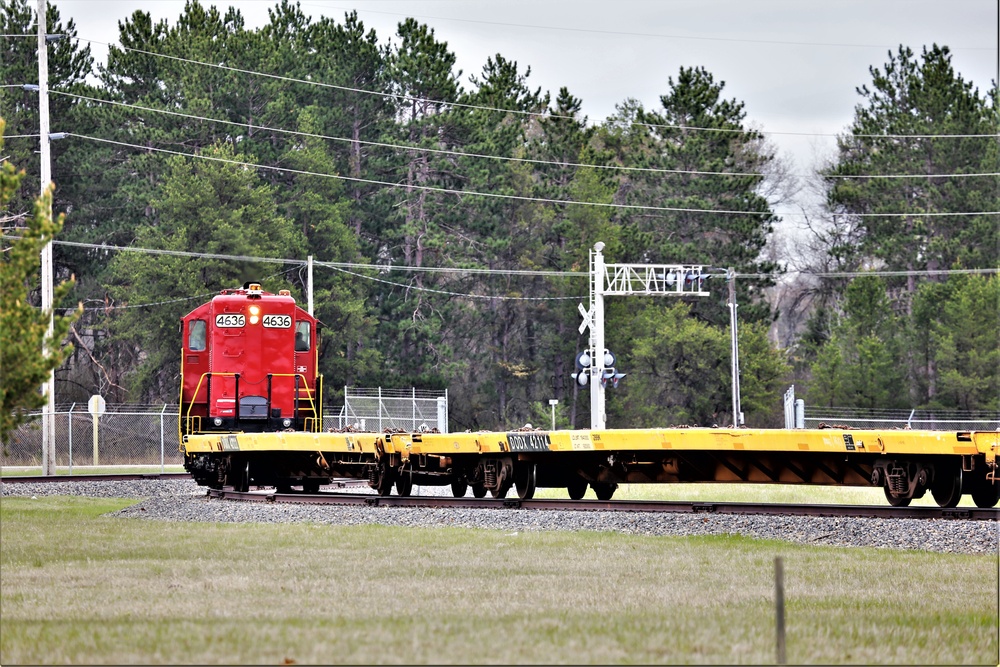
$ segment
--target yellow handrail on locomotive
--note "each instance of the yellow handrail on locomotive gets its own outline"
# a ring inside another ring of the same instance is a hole
[[[314,394],[318,394],[320,398],[320,408],[321,410],[322,387],[322,375],[317,375],[317,388],[314,392],[309,386],[304,375],[300,373],[295,373],[291,374],[269,374],[273,377],[298,377],[302,379],[302,386],[305,390],[306,396],[309,406],[305,411],[311,411],[314,417],[305,417],[305,431],[319,432],[321,430],[322,416],[317,408]],[[310,429],[309,426],[310,421],[315,421],[317,425]]]
[[[306,412],[312,411],[313,417],[305,417],[306,431],[311,430],[307,427],[311,421],[315,423],[312,432],[320,432],[322,423],[322,415],[317,409],[314,394],[318,393],[321,401],[322,393],[322,375],[317,376],[318,387],[315,393],[309,386],[304,374],[298,373],[291,374],[269,374],[273,377],[299,377],[302,381],[302,387],[305,391],[309,407],[304,409]],[[197,420],[200,426],[201,415],[191,416],[190,413],[193,408],[195,400],[206,377],[236,377],[238,373],[226,372],[215,372],[209,371],[201,375],[193,393],[193,397],[188,405],[187,412],[183,419],[184,424],[188,426],[188,433],[192,432],[193,420]]]

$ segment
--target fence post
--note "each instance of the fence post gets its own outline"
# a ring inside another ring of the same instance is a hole
[[[164,414],[167,407],[165,403],[160,414],[160,439],[161,461],[161,474],[164,473],[165,452],[164,433]]]
[[[69,470],[68,474],[72,476],[73,470],[73,411],[75,407],[75,402],[72,403],[67,417],[68,425],[68,462]]]
[[[784,581],[783,560],[779,555],[774,561],[775,567],[775,594],[776,616],[776,660],[777,664],[782,665],[786,664],[785,608],[784,591]]]

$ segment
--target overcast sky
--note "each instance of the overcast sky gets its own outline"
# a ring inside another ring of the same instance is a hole
[[[409,15],[430,26],[456,55],[466,88],[470,74],[479,74],[486,58],[497,53],[532,70],[528,84],[556,94],[562,85],[583,102],[583,111],[591,122],[602,122],[625,98],[634,98],[654,108],[681,66],[703,66],[725,85],[724,96],[745,102],[748,121],[769,134],[782,153],[795,161],[794,171],[805,172],[820,158],[832,155],[835,134],[846,129],[860,100],[855,88],[870,82],[869,66],[882,66],[901,43],[918,52],[934,43],[951,47],[955,69],[984,93],[998,76],[998,0],[567,0],[304,0],[301,4],[304,14],[342,19],[346,11],[356,10],[366,27],[375,29],[382,43],[395,38],[395,26]],[[53,0],[64,20],[74,18],[79,38],[92,40],[95,58],[104,63],[107,43],[117,42],[119,23],[139,8],[174,25],[185,4],[179,0]],[[236,6],[251,29],[263,25],[276,0],[241,0],[215,3],[219,7]]]

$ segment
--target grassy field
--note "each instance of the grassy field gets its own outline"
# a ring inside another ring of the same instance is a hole
[[[788,662],[792,663],[931,664],[996,664],[998,657],[998,566],[996,557],[803,546],[735,537],[661,538],[578,532],[511,533],[450,528],[418,529],[366,526],[190,524],[104,517],[130,500],[53,497],[35,499],[5,497],[0,504],[0,664],[21,663],[228,663],[571,663],[773,663],[775,659],[774,557],[784,557]]]

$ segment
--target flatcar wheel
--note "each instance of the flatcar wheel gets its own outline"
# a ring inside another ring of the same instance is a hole
[[[305,480],[303,483],[303,490],[305,493],[314,494],[319,492],[320,485],[319,480]]]
[[[617,488],[617,484],[613,483],[595,483],[597,482],[591,484],[592,489],[593,488],[598,499],[606,502],[612,498],[614,493]]]
[[[401,497],[407,497],[411,495],[413,486],[412,473],[408,471],[399,473],[395,483],[397,494]]]
[[[394,468],[388,465],[384,462],[387,457],[383,457],[379,462],[378,467],[378,481],[375,488],[378,494],[382,496],[390,496],[394,481]]]
[[[473,483],[472,487],[473,496],[476,498],[482,498],[486,496],[487,490],[484,484],[478,483]]]
[[[567,489],[570,500],[579,500],[583,498],[586,493],[588,483],[583,479],[578,477],[567,484]]]
[[[536,465],[532,463],[517,466],[515,469],[515,477],[514,481],[519,499],[524,500],[528,500],[533,497],[536,487]]]
[[[972,490],[971,495],[976,506],[980,508],[990,508],[996,506],[1000,499],[1000,483],[987,481],[984,475],[978,479]]]
[[[896,507],[905,507],[910,505],[912,499],[908,497],[896,497],[892,495],[887,485],[883,488],[886,499],[891,506]]]
[[[231,470],[229,474],[229,480],[233,487],[234,491],[243,493],[249,491],[249,463],[245,462],[241,463],[237,462]]]
[[[950,468],[944,467],[940,468],[936,471],[934,482],[931,488],[932,495],[935,501],[940,507],[947,508],[956,507],[961,500],[962,490],[962,471],[960,466],[954,466]]]
[[[507,478],[498,481],[498,485],[490,490],[491,494],[494,498],[506,498],[513,484],[511,479]]]
[[[456,480],[451,482],[451,488],[453,495],[453,497],[460,498],[465,496],[467,492],[468,488],[468,482],[465,480]]]

